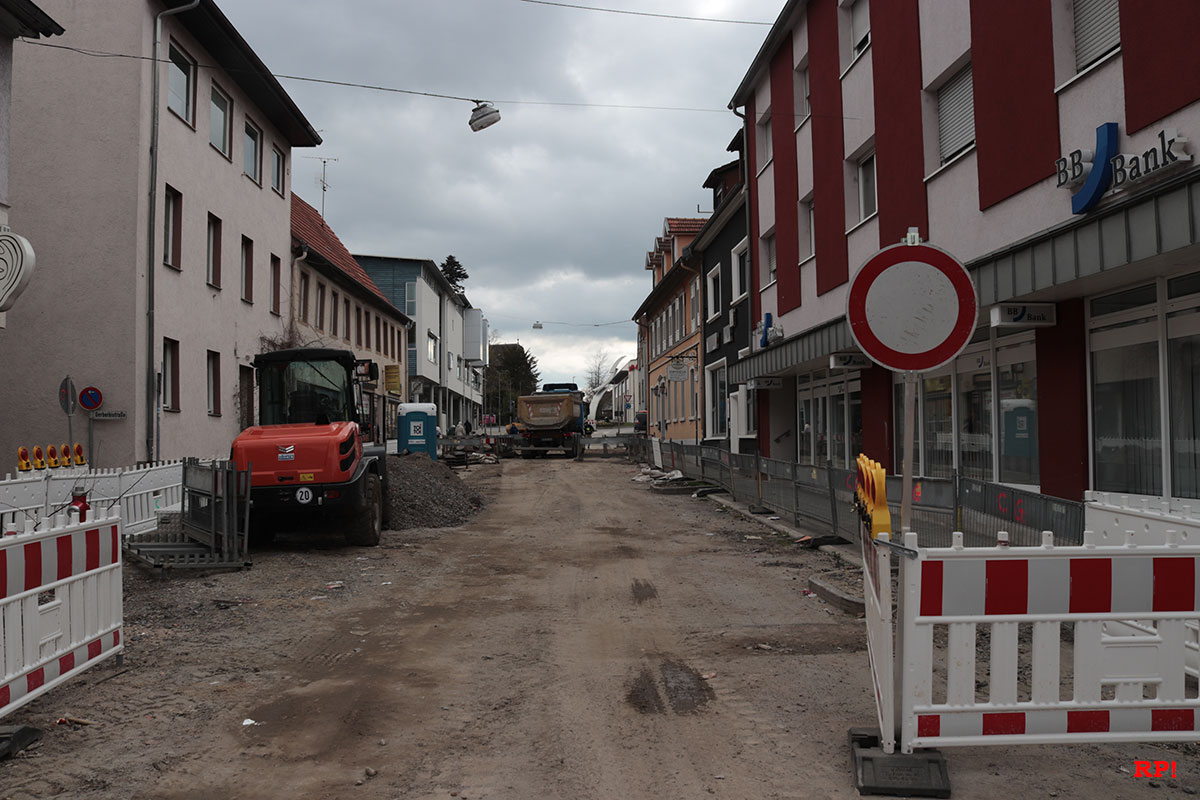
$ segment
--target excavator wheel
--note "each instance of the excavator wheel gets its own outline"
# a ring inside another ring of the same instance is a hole
[[[380,479],[377,474],[370,473],[365,476],[364,490],[366,497],[366,506],[352,517],[351,525],[346,535],[347,541],[353,546],[378,546],[381,540],[383,521],[383,502]]]

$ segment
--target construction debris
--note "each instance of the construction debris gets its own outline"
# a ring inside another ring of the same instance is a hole
[[[387,460],[388,476],[387,501],[389,513],[388,529],[399,530],[422,528],[452,527],[464,523],[484,505],[482,497],[466,486],[450,467],[439,461],[433,461],[424,454],[417,453],[400,456],[388,455]]]

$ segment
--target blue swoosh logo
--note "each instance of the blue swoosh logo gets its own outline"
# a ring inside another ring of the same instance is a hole
[[[1098,126],[1096,130],[1096,147],[1094,152],[1092,169],[1083,185],[1072,197],[1072,210],[1074,214],[1082,214],[1094,207],[1099,201],[1111,183],[1112,170],[1111,159],[1117,154],[1118,140],[1118,124],[1111,122]]]

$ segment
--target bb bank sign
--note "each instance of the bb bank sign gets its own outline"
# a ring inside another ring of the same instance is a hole
[[[1072,212],[1082,214],[1094,207],[1107,191],[1120,191],[1128,188],[1133,184],[1192,160],[1191,154],[1185,151],[1188,139],[1178,136],[1173,129],[1162,129],[1145,142],[1150,147],[1139,153],[1118,153],[1119,128],[1117,123],[1110,122],[1097,126],[1095,150],[1077,149],[1056,161],[1057,187],[1080,185],[1072,193]]]

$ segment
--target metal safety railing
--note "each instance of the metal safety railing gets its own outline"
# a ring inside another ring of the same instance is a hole
[[[705,481],[728,491],[736,501],[766,508],[785,521],[802,528],[816,528],[854,542],[858,535],[858,519],[851,509],[856,472],[841,467],[801,464],[749,454],[736,454],[712,445],[693,445],[643,438],[629,440],[629,457],[669,470],[678,470],[686,477]],[[1081,545],[1084,525],[1084,503],[953,475],[947,478],[918,477],[913,481],[910,528],[917,532],[922,547],[949,547],[953,532],[960,531],[967,547],[993,546],[997,529],[1008,530],[1013,546],[1032,546],[1042,543],[1042,531],[1053,530],[1055,546]],[[897,474],[887,477],[888,502],[895,520],[899,520],[902,480]],[[655,449],[660,453],[660,461],[655,461]]]

